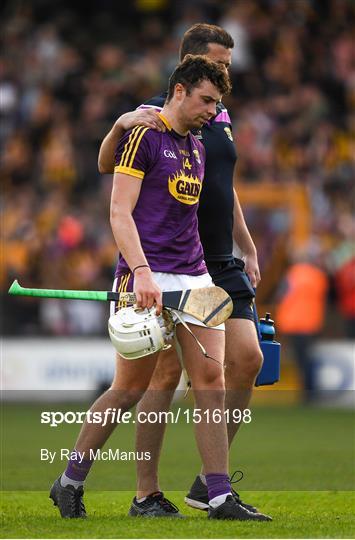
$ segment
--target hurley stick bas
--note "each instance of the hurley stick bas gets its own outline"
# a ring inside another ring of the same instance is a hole
[[[162,292],[163,307],[174,309],[181,311],[194,317],[209,327],[214,327],[224,322],[231,314],[233,307],[232,301],[228,294],[221,288],[216,286],[211,287],[187,290],[173,291]],[[37,288],[27,288],[23,287],[15,280],[8,291],[10,295],[15,295],[48,298],[71,299],[102,301],[122,301],[133,305],[136,301],[135,293],[129,292],[97,291],[65,290],[41,289]]]

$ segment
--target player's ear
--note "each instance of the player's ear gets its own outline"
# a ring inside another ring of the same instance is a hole
[[[175,86],[174,92],[174,96],[180,101],[184,98],[186,94],[186,90],[183,84],[179,83],[178,82]]]

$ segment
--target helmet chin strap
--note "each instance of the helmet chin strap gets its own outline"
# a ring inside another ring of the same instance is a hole
[[[209,355],[204,347],[189,327],[177,311],[173,310],[171,310],[178,319],[180,322],[186,329],[194,339],[197,344],[201,350],[204,356],[216,362],[221,365],[224,365],[220,361],[214,358]]]
[[[223,367],[223,363],[209,355],[204,347],[189,327],[178,312],[175,310],[169,310],[174,314],[179,321],[194,339],[204,356],[206,358],[210,359],[214,361]],[[185,394],[184,393],[184,398],[187,396],[188,392],[191,387],[191,381],[186,377],[185,376],[186,380],[187,388]],[[182,365],[183,370],[184,366]],[[182,364],[182,360],[181,363]]]

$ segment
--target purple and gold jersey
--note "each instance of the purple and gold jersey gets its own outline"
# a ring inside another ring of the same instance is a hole
[[[214,261],[226,261],[233,260],[233,215],[234,207],[233,174],[235,163],[237,158],[236,149],[233,138],[231,121],[227,109],[220,101],[216,108],[217,115],[203,126],[201,130],[193,132],[203,145],[205,149],[206,155],[204,185],[201,195],[198,211],[199,233],[207,263]],[[164,93],[151,99],[138,108],[155,108],[158,112],[163,108],[167,93]]]
[[[139,125],[124,135],[118,145],[115,158],[115,171],[135,177],[143,182],[137,203],[132,215],[137,228],[144,253],[152,270],[179,274],[200,275],[207,272],[198,231],[197,210],[204,173],[205,154],[203,145],[190,133],[186,136],[181,136],[174,131],[164,117],[161,117],[168,129],[163,133]],[[121,256],[116,269],[116,276],[129,268],[126,262]]]

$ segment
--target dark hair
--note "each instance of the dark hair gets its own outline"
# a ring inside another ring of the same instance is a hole
[[[180,47],[179,56],[182,61],[187,54],[193,54],[197,55],[206,54],[208,51],[208,44],[213,43],[219,44],[227,49],[231,49],[234,47],[234,43],[233,39],[228,32],[218,26],[204,23],[197,23],[185,32]]]
[[[220,92],[223,95],[229,94],[231,90],[231,84],[228,74],[223,66],[209,59],[205,56],[188,54],[180,64],[176,67],[169,80],[167,102],[173,97],[175,85],[180,82],[186,89],[188,96],[191,92],[192,88],[196,87],[204,80],[210,81]]]

